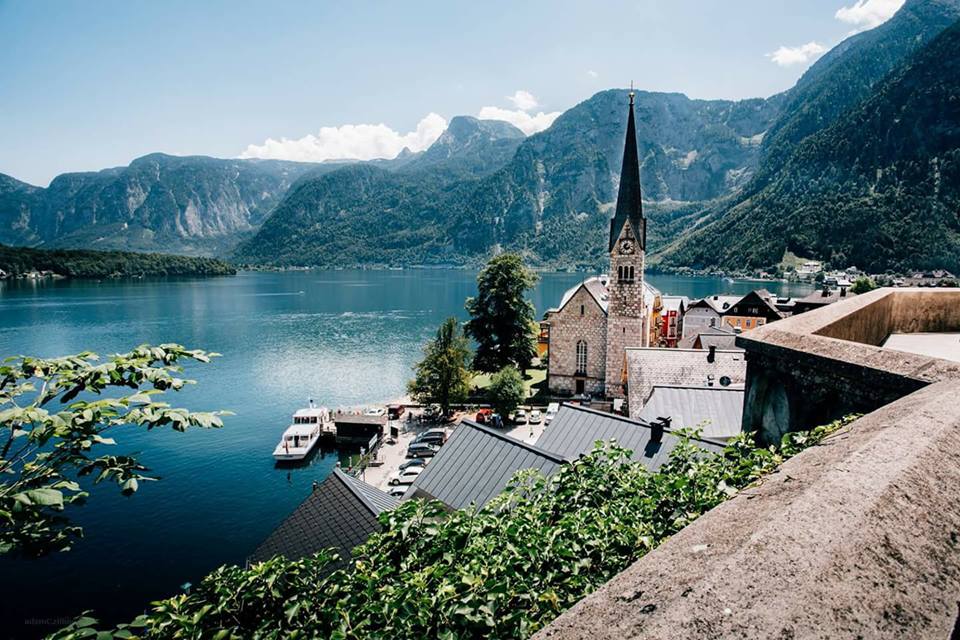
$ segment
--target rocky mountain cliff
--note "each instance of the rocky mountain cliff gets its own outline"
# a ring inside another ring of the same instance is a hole
[[[256,230],[295,180],[310,170],[318,170],[317,165],[273,160],[228,160],[199,156],[181,157],[162,154],[152,154],[135,160],[128,166],[95,172],[64,174],[56,177],[46,189],[34,187],[5,176],[0,177],[0,242],[10,244],[107,249],[162,250],[191,254],[211,253],[231,247],[239,238]]]
[[[498,142],[489,141],[489,128],[477,137],[487,141],[482,158],[498,157],[503,165],[493,172],[496,162],[474,163],[463,159],[481,157],[472,146],[456,146],[460,153],[451,156],[448,137],[463,138],[449,130],[429,149],[394,172],[351,167],[302,181],[280,204],[256,236],[240,245],[235,258],[244,262],[291,265],[391,264],[473,262],[496,246],[525,250],[534,262],[557,265],[594,263],[603,252],[602,230],[616,192],[625,130],[626,90],[603,91],[563,114],[548,130],[521,140],[500,125]],[[734,192],[751,177],[759,157],[762,136],[778,114],[779,97],[736,102],[692,100],[679,94],[637,93],[638,136],[646,198],[660,200],[669,217],[678,209],[678,202],[714,198]],[[459,121],[474,126],[481,120],[453,119],[451,130]],[[519,142],[514,153],[495,153]]]

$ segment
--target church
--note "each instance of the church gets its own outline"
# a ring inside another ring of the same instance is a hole
[[[558,307],[547,311],[543,323],[548,335],[548,388],[553,394],[602,396],[613,399],[624,398],[625,392],[623,376],[625,351],[629,347],[645,347],[657,344],[661,299],[660,292],[645,281],[646,221],[642,210],[639,164],[634,113],[634,94],[631,90],[624,153],[615,212],[610,222],[608,245],[610,266],[608,274],[588,278],[565,293]]]

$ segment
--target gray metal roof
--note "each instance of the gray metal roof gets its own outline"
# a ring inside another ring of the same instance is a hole
[[[434,458],[416,479],[404,497],[438,499],[452,509],[461,509],[473,504],[481,507],[503,491],[509,481],[518,470],[537,468],[546,476],[551,475],[564,461],[562,457],[470,421],[463,421],[455,430]]]
[[[342,560],[349,559],[351,550],[356,546],[366,541],[370,534],[381,529],[376,515],[397,506],[397,499],[336,469],[332,474],[303,501],[257,548],[248,559],[252,562],[264,561],[279,554],[289,559],[302,558],[329,547],[337,547]]]
[[[651,430],[647,424],[621,416],[602,412],[580,406],[564,404],[537,442],[537,446],[572,460],[593,450],[596,442],[616,440],[619,445],[633,451],[632,459],[642,463],[650,472],[656,472],[669,458],[670,453],[679,441],[679,436],[665,430],[660,443],[651,442]],[[723,444],[702,439],[691,441],[705,451],[718,452],[723,449]]]
[[[672,421],[671,425],[673,429],[684,428],[701,428],[703,437],[713,439],[725,439],[733,437],[740,433],[744,398],[743,388],[655,386],[649,399],[637,417],[644,421],[652,421],[662,417],[669,417]]]

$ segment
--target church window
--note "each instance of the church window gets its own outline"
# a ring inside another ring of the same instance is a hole
[[[587,345],[585,341],[582,340],[577,342],[576,348],[577,370],[577,375],[585,375],[587,367]]]

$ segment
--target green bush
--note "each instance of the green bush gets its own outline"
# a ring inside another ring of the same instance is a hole
[[[670,461],[657,473],[650,473],[639,463],[629,461],[629,452],[612,443],[598,443],[595,451],[546,478],[531,470],[519,472],[504,492],[483,508],[447,512],[440,502],[407,501],[380,517],[384,529],[355,550],[347,568],[325,574],[333,555],[323,554],[292,562],[278,557],[247,569],[224,567],[207,576],[194,592],[161,601],[131,625],[114,631],[115,636],[137,635],[149,638],[281,638],[525,638],[532,634],[680,529],[778,466],[784,459],[814,444],[847,422],[839,421],[810,432],[786,435],[780,447],[756,448],[746,434],[735,439],[719,454],[707,454],[685,439],[673,450]],[[87,617],[52,636],[73,639],[92,635],[95,621]]]

